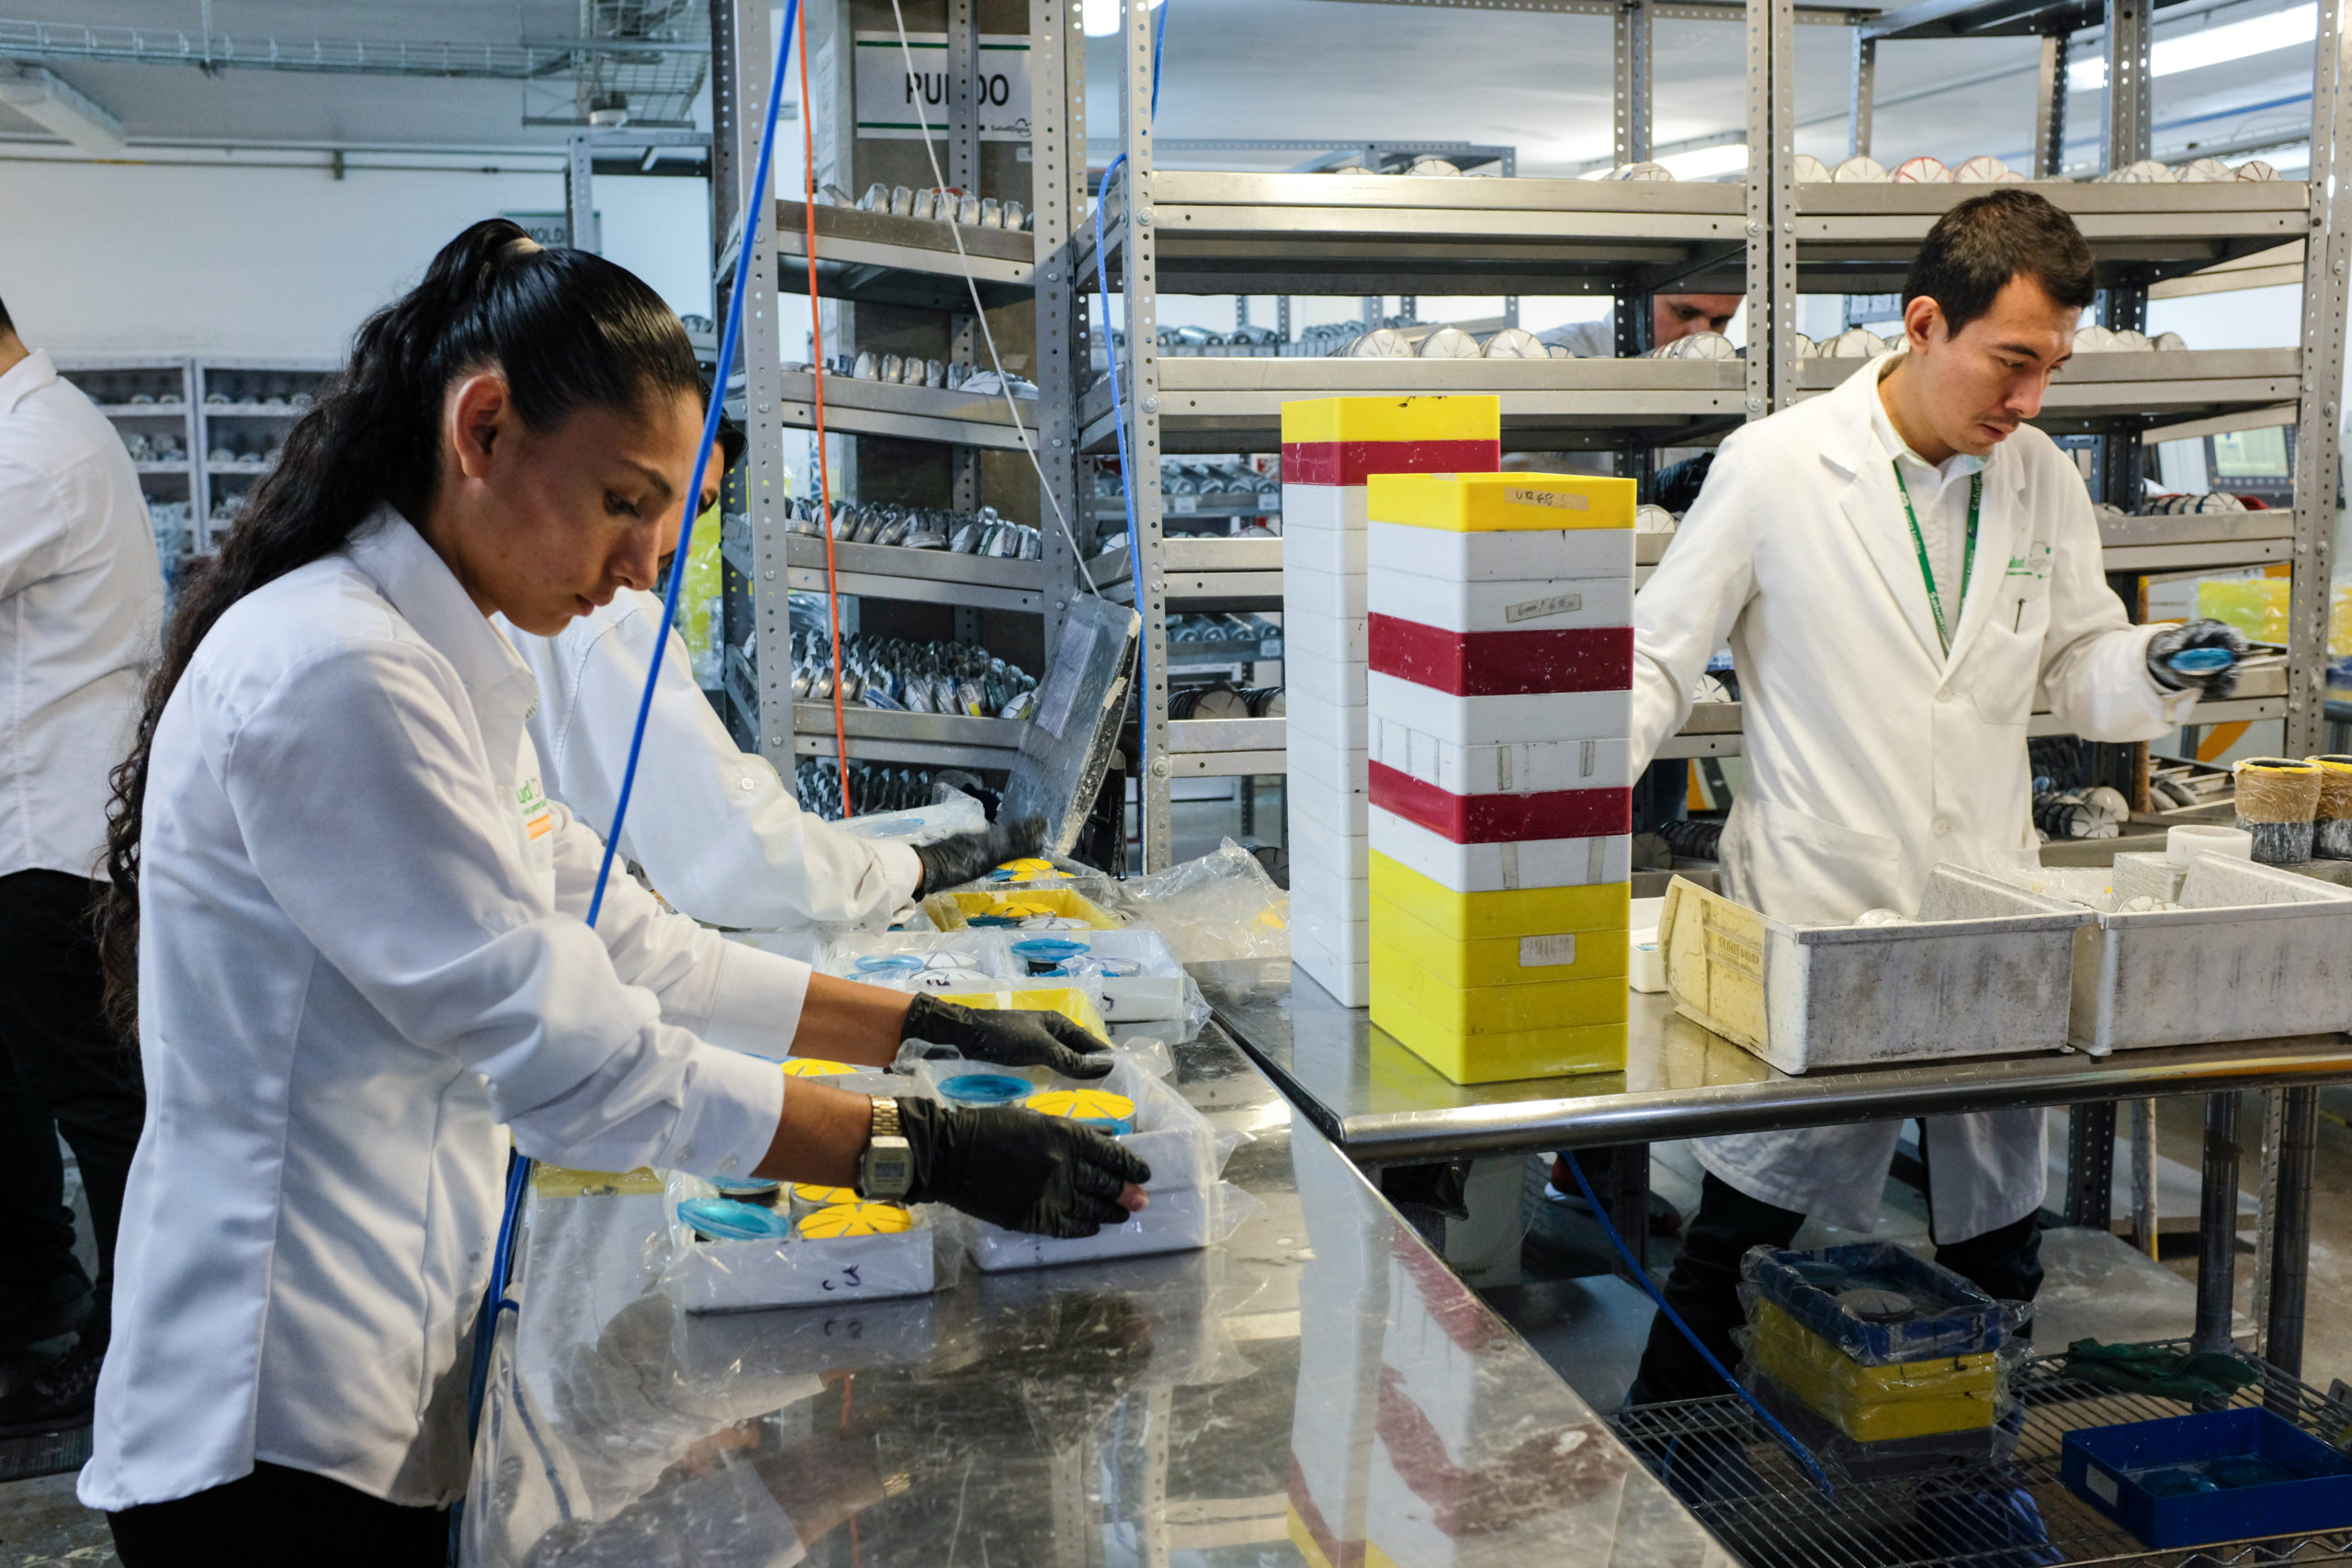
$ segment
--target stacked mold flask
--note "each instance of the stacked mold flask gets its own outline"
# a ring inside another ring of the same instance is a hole
[[[1379,474],[1493,472],[1499,467],[1499,400],[1493,397],[1327,399],[1285,403],[1283,412],[1284,643],[1293,960],[1346,1007],[1364,1007],[1369,999],[1368,791],[1366,536],[1368,481]]]
[[[1631,800],[1630,750],[1635,486],[1626,479],[1512,473],[1375,476],[1369,486],[1368,601],[1370,988],[1373,1022],[1457,1083],[1475,1083],[1623,1068],[1626,1050]]]

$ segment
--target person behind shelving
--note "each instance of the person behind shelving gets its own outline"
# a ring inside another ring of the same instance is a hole
[[[1651,348],[1656,349],[1672,342],[1707,333],[1724,333],[1746,300],[1742,294],[1658,294],[1651,297]],[[1566,347],[1580,357],[1610,358],[1617,354],[1614,327],[1611,320],[1605,318],[1552,328],[1536,334],[1545,344]]]
[[[103,1020],[103,979],[90,919],[104,885],[93,880],[104,844],[107,774],[129,736],[164,613],[163,576],[135,467],[118,431],[81,391],[60,377],[49,354],[28,350],[0,305],[0,1358],[15,1361],[32,1346],[80,1330],[64,1357],[26,1371],[0,1400],[0,1437],[60,1430],[85,1423],[109,1332],[109,1301],[123,1188],[145,1111],[138,1059]],[[72,1147],[93,1219],[98,1267],[95,1285],[74,1257],[74,1218],[64,1201],[59,1134]]]
[[[1037,848],[1038,824],[1007,822],[922,846],[862,839],[801,810],[794,788],[765,758],[741,750],[695,682],[684,640],[669,628],[620,848],[665,899],[693,919],[728,928],[784,931],[796,956],[813,957],[818,927],[886,918],[928,893],[957,885]],[[664,635],[662,596],[649,590],[626,589],[548,637],[505,628],[538,683],[540,701],[527,721],[548,794],[600,830],[612,821],[657,637]],[[712,455],[712,484],[742,451],[741,436],[730,423],[722,429],[727,450]],[[720,526],[716,504],[696,522],[697,537]]]
[[[603,845],[543,788],[525,722],[536,684],[491,615],[546,636],[624,589],[646,587],[678,522],[704,412],[696,367],[682,323],[639,279],[589,252],[541,248],[506,220],[475,223],[440,251],[415,289],[371,317],[211,560],[190,579],[116,784],[102,947],[117,1016],[134,1015],[151,1100],[124,1201],[114,1337],[97,1385],[93,1456],[78,1481],[83,1503],[107,1511],[125,1568],[198,1562],[438,1564],[467,1472],[467,1362],[499,1221],[508,1134],[522,1155],[594,1169],[662,1168],[847,1185],[1055,1235],[1088,1235],[1143,1206],[1148,1168],[1114,1142],[1066,1121],[846,1093],[726,1046],[885,1065],[909,1038],[956,1046],[974,1058],[1099,1077],[1110,1058],[1067,1021],[978,1012],[838,980],[706,931],[616,875],[593,930],[584,920]]]
[[[2134,626],[2101,572],[2100,537],[2079,470],[2030,420],[2073,347],[2075,326],[2096,287],[2092,253],[2070,219],[2039,194],[2010,186],[1959,203],[1934,225],[1913,263],[1904,295],[1905,350],[1860,366],[1837,390],[1733,433],[1635,609],[1634,760],[1643,766],[1688,717],[1694,682],[1727,637],[1736,658],[1746,717],[1745,778],[1720,842],[1724,893],[1788,921],[1847,923],[1872,908],[1916,912],[1931,867],[1941,861],[1996,873],[2037,866],[2026,738],[2038,692],[2068,732],[2111,742],[2152,739],[2186,720],[2200,694],[2228,695],[2233,674],[2180,675],[2165,660],[2185,647],[2245,647],[2220,623]],[[1807,1214],[1861,1232],[1873,1224],[1900,1125],[1895,1122],[1698,1139],[1704,1190],[1664,1294],[1726,1366],[1734,1365],[1738,1259],[1752,1246],[1788,1247]],[[2038,1108],[1924,1119],[1922,1143],[1938,1259],[2000,1298],[2030,1300],[2041,1280],[2034,1217],[2045,1192],[2045,1114]],[[1662,1316],[1655,1322],[1631,1398],[1645,1403],[1719,1393],[1713,1374]]]

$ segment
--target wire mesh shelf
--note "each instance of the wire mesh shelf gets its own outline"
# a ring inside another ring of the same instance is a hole
[[[1857,1476],[1824,1454],[1837,1494],[1826,1498],[1748,1409],[1733,1396],[1630,1407],[1611,1418],[1621,1438],[1747,1568],[2049,1568],[2090,1564],[2156,1568],[2239,1568],[2243,1565],[2352,1562],[2352,1529],[2253,1539],[2182,1550],[2154,1551],[2070,1492],[2059,1479],[2062,1439],[2068,1431],[2171,1417],[2194,1411],[2260,1405],[2331,1443],[2352,1424],[2351,1406],[2255,1358],[2243,1356],[2259,1378],[2229,1398],[2197,1402],[2123,1393],[2069,1376],[2062,1355],[2026,1366],[2011,1385],[2020,1404],[2017,1447],[2008,1459],[1893,1477]]]

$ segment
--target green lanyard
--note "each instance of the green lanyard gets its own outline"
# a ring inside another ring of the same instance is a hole
[[[1951,635],[1910,496],[1897,460],[1892,464],[1905,512],[1935,625],[1946,656],[1951,655]],[[1982,470],[1971,476],[1971,487],[1960,594],[1963,604],[1977,543],[1982,491]]]

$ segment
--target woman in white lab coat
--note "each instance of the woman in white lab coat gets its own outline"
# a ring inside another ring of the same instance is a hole
[[[1140,1206],[1145,1170],[1114,1143],[1030,1115],[979,1118],[836,1091],[726,1046],[887,1063],[910,1036],[959,1045],[970,1055],[1096,1073],[1066,1035],[811,975],[804,964],[719,941],[616,877],[593,930],[584,920],[601,843],[543,790],[525,724],[535,682],[488,616],[547,633],[625,588],[645,586],[679,517],[703,414],[695,365],[679,321],[638,278],[586,252],[541,249],[508,221],[473,225],[436,255],[420,286],[362,326],[349,365],[295,428],[210,569],[188,586],[116,793],[105,944],[115,1000],[135,1014],[151,1100],[124,1205],[113,1342],[101,1376],[83,1502],[109,1512],[125,1568],[198,1562],[435,1564],[469,1461],[464,1400],[471,1331],[489,1270],[507,1149],[589,1168],[661,1168],[875,1187],[1054,1234],[1087,1234]]]
[[[2188,646],[2244,647],[2219,623],[2134,626],[2101,572],[2099,534],[2079,471],[2031,420],[2096,286],[2091,252],[2070,220],[2039,194],[2014,187],[1958,204],[1931,230],[1905,290],[1905,353],[1860,366],[1838,389],[1734,433],[1635,610],[1634,754],[1645,764],[1690,712],[1693,682],[1727,639],[1738,666],[1745,720],[1744,778],[1722,840],[1724,891],[1776,919],[1841,924],[1881,907],[1912,916],[1936,863],[2010,874],[2038,865],[2025,739],[2038,695],[2069,733],[2112,742],[2154,739],[2187,719],[2200,694],[2227,695],[2233,674],[2182,675],[2165,661]],[[1729,1364],[1738,1256],[1750,1245],[1787,1246],[1806,1215],[1860,1232],[1873,1226],[1900,1124],[1884,1122],[1699,1139],[1708,1186],[1665,1293]],[[2043,1111],[2017,1108],[1924,1121],[1922,1141],[1938,1258],[2002,1296],[2030,1298],[2040,1280],[2033,1221],[2045,1184]],[[1643,1363],[1639,1393],[1667,1400],[1719,1392],[1716,1381],[1661,1318]]]

